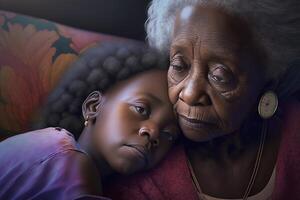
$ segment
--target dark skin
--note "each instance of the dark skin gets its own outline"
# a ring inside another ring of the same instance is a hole
[[[230,15],[219,8],[194,6],[186,8],[177,13],[170,52],[170,67],[168,73],[169,95],[178,115],[179,123],[184,135],[194,143],[186,147],[187,153],[203,193],[220,198],[242,198],[252,174],[257,153],[261,131],[261,120],[256,114],[258,100],[267,83],[263,69],[267,60],[261,59],[265,56],[259,45],[255,43],[247,23],[235,16]],[[280,139],[280,122],[275,118],[270,121],[266,142],[259,171],[250,195],[256,194],[262,190],[269,180],[275,166]],[[247,134],[251,134],[251,140],[244,142]],[[212,148],[208,143],[214,141],[216,145]],[[242,126],[246,127],[247,132],[243,132]],[[259,125],[250,127],[254,123]]]
[[[176,121],[175,114],[166,92],[167,90],[166,70],[150,70],[128,79],[117,83],[103,94],[96,92],[91,93],[83,104],[83,114],[86,119],[88,116],[88,123],[80,137],[79,142],[83,149],[87,151],[96,163],[103,179],[112,173],[129,174],[139,171],[148,169],[154,166],[163,158],[174,143],[179,134],[179,130]]]

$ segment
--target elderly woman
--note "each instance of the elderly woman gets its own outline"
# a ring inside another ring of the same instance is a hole
[[[110,187],[104,189],[105,193],[114,199],[170,199],[174,200],[207,199],[300,199],[300,151],[298,147],[300,140],[300,103],[291,98],[294,92],[300,89],[299,69],[287,65],[300,55],[300,2],[296,0],[281,1],[277,0],[209,0],[153,0],[149,9],[149,18],[147,22],[147,30],[149,43],[170,57],[170,66],[168,74],[169,88],[169,96],[174,106],[184,137],[182,141],[155,170],[132,177],[113,181]]]
[[[147,174],[143,174],[130,180],[124,180],[107,190],[110,196],[120,199],[260,199],[294,199],[300,197],[300,151],[297,147],[300,141],[300,103],[289,98],[299,87],[297,80],[298,68],[288,68],[290,62],[300,55],[300,1],[278,1],[270,0],[240,1],[170,0],[154,0],[149,9],[149,18],[147,22],[148,43],[170,56],[170,65],[168,73],[169,96],[177,114],[180,126],[186,139],[183,146],[178,146],[158,168]]]

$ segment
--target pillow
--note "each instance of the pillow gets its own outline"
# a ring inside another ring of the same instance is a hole
[[[29,130],[29,124],[32,117],[42,104],[51,90],[55,87],[63,73],[68,69],[71,63],[75,61],[80,53],[93,44],[107,41],[130,40],[123,38],[81,30],[59,24],[42,19],[34,18],[9,12],[0,11],[0,107],[0,140],[9,136]]]

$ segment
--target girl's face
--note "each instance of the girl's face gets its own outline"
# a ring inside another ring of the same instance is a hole
[[[174,142],[179,134],[179,130],[176,123],[176,119],[173,110],[172,105],[169,101],[167,90],[167,72],[162,70],[150,70],[142,73],[126,80],[118,83],[106,92],[104,96],[104,104],[98,108],[99,112],[92,130],[93,140],[93,149],[102,156],[115,171],[125,174],[129,174],[143,169],[147,169],[155,165],[163,158]]]

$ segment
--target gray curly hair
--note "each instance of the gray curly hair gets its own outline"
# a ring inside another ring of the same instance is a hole
[[[187,6],[193,5],[216,6],[223,9],[228,12],[239,16],[247,22],[253,32],[255,40],[263,47],[268,58],[266,67],[269,78],[276,78],[288,68],[288,63],[300,56],[300,0],[289,0],[285,1],[279,0],[211,0],[153,0],[148,10],[148,18],[146,22],[147,39],[150,45],[167,54],[169,50],[175,18],[176,11],[180,10]]]

